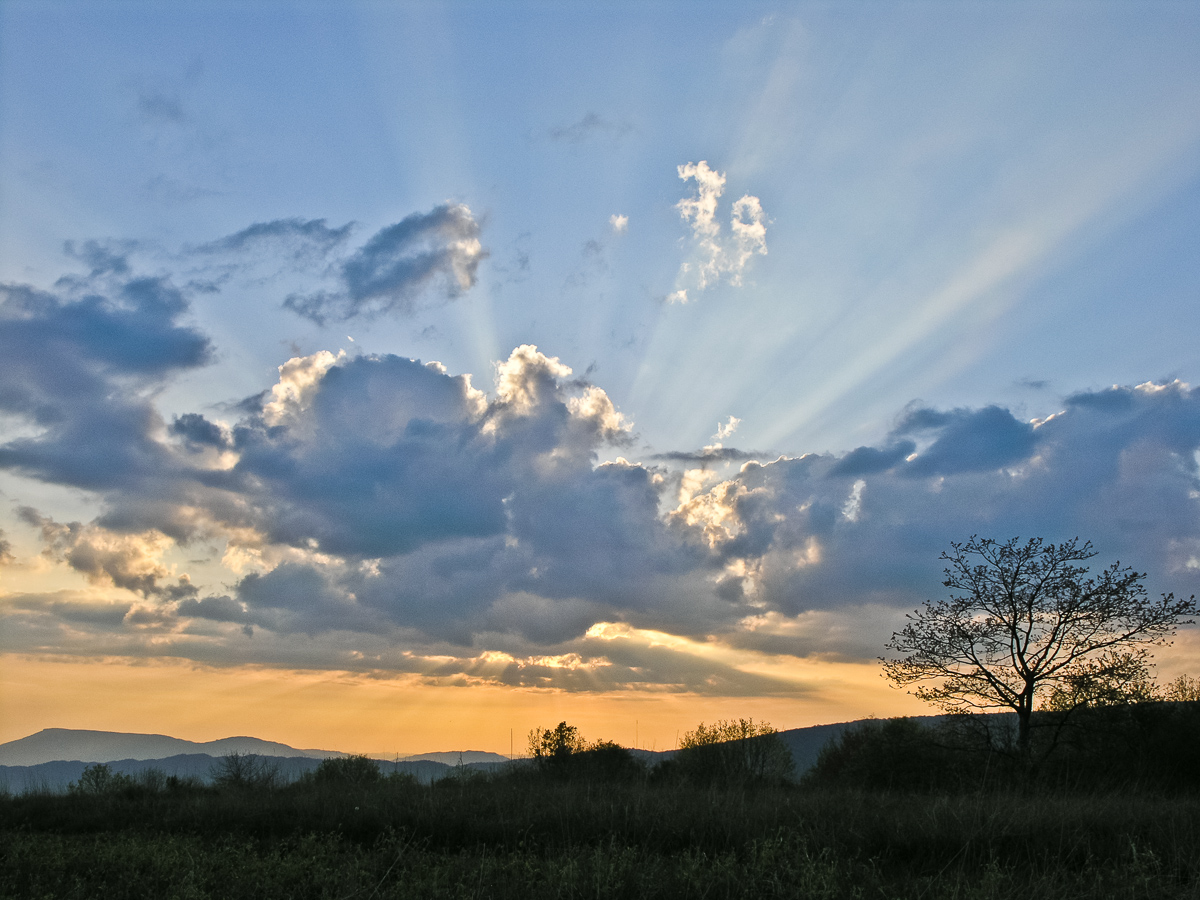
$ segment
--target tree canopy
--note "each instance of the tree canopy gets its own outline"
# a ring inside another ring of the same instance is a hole
[[[1052,695],[1058,710],[1135,693],[1145,685],[1151,646],[1168,643],[1176,628],[1197,612],[1195,598],[1177,599],[1170,593],[1151,601],[1143,584],[1146,575],[1115,562],[1094,576],[1085,564],[1097,555],[1091,544],[1075,538],[1058,544],[1014,538],[1004,542],[974,536],[941,555],[949,598],[931,601],[908,617],[908,623],[886,646],[904,657],[884,662],[884,675],[899,688],[917,684],[913,694],[950,712],[1008,708],[1017,714],[1019,748],[1028,754],[1031,715],[1042,695]]]

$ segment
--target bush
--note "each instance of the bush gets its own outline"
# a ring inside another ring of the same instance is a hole
[[[211,776],[214,784],[221,788],[239,790],[257,790],[273,788],[279,786],[281,780],[277,763],[272,759],[254,754],[233,752],[220,758],[211,768]]]
[[[587,742],[580,734],[577,727],[569,725],[564,721],[553,729],[534,729],[529,736],[529,749],[536,770],[541,774],[564,779],[609,780],[626,780],[642,777],[645,769],[634,757],[630,750],[610,741]]]
[[[701,723],[696,730],[687,733],[682,740],[680,750],[663,771],[667,776],[696,784],[734,786],[779,784],[790,778],[794,771],[794,762],[790,751],[771,724],[750,719],[716,721],[711,727]]]
[[[86,766],[78,782],[72,782],[68,787],[68,793],[73,794],[98,795],[114,794],[132,788],[135,783],[133,779],[127,775],[113,772],[107,764],[97,763]]]
[[[383,777],[377,762],[364,755],[354,755],[345,757],[324,759],[308,777],[314,782],[320,784],[331,784],[349,786],[363,786],[377,784]]]

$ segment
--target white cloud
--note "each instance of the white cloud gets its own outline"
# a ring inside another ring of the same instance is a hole
[[[681,266],[676,281],[676,290],[668,296],[668,303],[687,303],[687,288],[703,291],[723,278],[736,287],[741,285],[743,273],[753,255],[767,255],[766,236],[766,217],[759,199],[747,193],[733,204],[731,216],[731,238],[725,239],[717,218],[719,200],[723,193],[726,181],[725,174],[710,168],[705,160],[676,167],[681,180],[695,180],[696,194],[676,204],[682,219],[691,226],[692,254]]]
[[[629,219],[627,215],[614,214],[610,216],[610,224],[612,231],[616,234],[623,234],[628,230]]]
[[[713,436],[714,440],[723,441],[734,434],[741,422],[741,419],[731,415],[726,423],[718,423],[718,427],[716,432]]]
[[[278,425],[287,417],[303,410],[320,381],[329,369],[345,358],[345,351],[340,351],[336,356],[329,351],[323,350],[306,357],[294,357],[278,367],[280,379],[271,389],[271,399],[263,407],[264,420],[270,425]]]

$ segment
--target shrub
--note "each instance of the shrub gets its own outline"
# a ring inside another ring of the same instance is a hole
[[[353,755],[344,757],[323,759],[311,775],[311,780],[319,784],[331,784],[351,786],[362,786],[376,784],[382,779],[382,774],[377,762],[364,755]]]
[[[96,763],[86,766],[78,782],[72,782],[68,787],[68,792],[72,794],[103,795],[116,793],[134,786],[134,780],[127,775],[113,772],[107,764]]]
[[[754,722],[752,718],[725,721],[721,720],[708,727],[703,723],[683,737],[680,750],[665,771],[675,778],[698,784],[721,785],[756,785],[779,784],[790,778],[794,771],[794,762],[790,751],[774,727],[764,722]]]
[[[212,780],[218,787],[237,790],[266,789],[277,787],[280,782],[278,764],[272,759],[254,754],[234,752],[222,757],[214,763],[211,772]]]
[[[644,769],[629,750],[611,741],[586,742],[577,727],[569,725],[564,721],[553,729],[533,729],[529,736],[529,748],[536,770],[542,774],[564,779],[619,780],[633,779],[644,774]]]

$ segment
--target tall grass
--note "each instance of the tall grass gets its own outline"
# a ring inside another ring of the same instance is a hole
[[[0,897],[294,897],[298,898],[585,897],[866,897],[989,898],[1012,897],[1200,897],[1200,797],[1142,793],[1044,794],[1029,792],[945,794],[823,788],[719,789],[647,781],[564,781],[520,774],[450,778],[427,787],[396,777],[359,785],[314,779],[284,787],[127,786],[110,794],[0,797]]]

